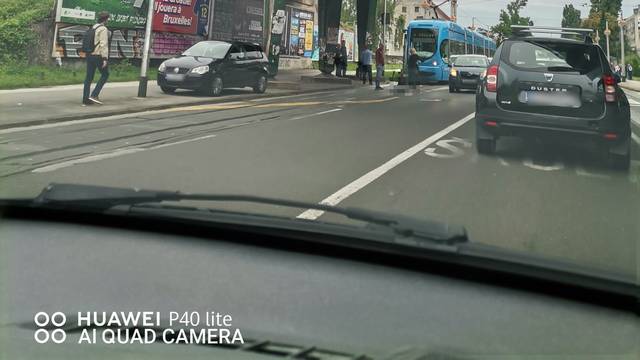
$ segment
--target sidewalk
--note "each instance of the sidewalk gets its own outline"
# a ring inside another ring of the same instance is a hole
[[[137,98],[138,82],[107,83],[100,97],[104,105],[83,106],[81,102],[83,85],[77,85],[11,90],[0,90],[0,129],[23,126],[28,126],[87,118],[107,116],[151,110],[155,110],[187,105],[193,105],[244,100],[260,97],[276,96],[326,90],[346,86],[331,84],[312,84],[300,85],[301,76],[317,75],[320,71],[314,70],[294,70],[290,71],[281,71],[270,83],[266,94],[256,94],[250,89],[227,89],[221,97],[216,98],[198,94],[192,91],[178,91],[172,95],[167,95],[162,92],[155,82],[148,82],[147,98]]]
[[[640,92],[640,81],[634,80],[626,80],[625,82],[621,82],[619,85],[621,88]]]

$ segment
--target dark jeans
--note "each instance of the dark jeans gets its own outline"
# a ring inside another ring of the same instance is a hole
[[[346,76],[346,72],[347,64],[343,62],[340,61],[335,63],[336,71],[336,76],[341,77],[342,77]]]
[[[363,84],[366,84],[367,75],[368,76],[368,80],[370,85],[372,85],[373,81],[372,70],[372,66],[370,65],[362,65],[361,75],[362,77]]]
[[[408,84],[415,87],[418,83],[418,71],[416,70],[409,70],[408,73]]]
[[[91,97],[98,97],[109,76],[108,66],[103,68],[102,67],[103,59],[99,56],[90,55],[92,56],[87,57],[87,70],[84,85],[83,98],[83,102],[86,103],[90,95],[90,90],[95,74],[96,70],[100,70],[101,76],[96,85],[96,86],[91,94]]]

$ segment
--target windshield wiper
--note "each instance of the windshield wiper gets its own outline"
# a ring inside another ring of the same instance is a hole
[[[547,67],[547,71],[562,72],[580,72],[580,70],[572,67],[562,66],[550,66],[552,67]]]
[[[464,227],[440,222],[423,220],[397,215],[391,215],[374,211],[356,208],[345,208],[313,203],[245,195],[205,194],[195,194],[178,192],[145,190],[132,188],[119,188],[88,185],[62,184],[51,183],[34,200],[32,205],[36,206],[89,209],[93,211],[106,211],[117,206],[133,206],[165,202],[198,201],[243,202],[272,205],[294,208],[318,210],[342,215],[350,219],[377,225],[390,229],[396,234],[405,237],[413,237],[427,240],[434,243],[451,245],[468,242],[467,234]]]

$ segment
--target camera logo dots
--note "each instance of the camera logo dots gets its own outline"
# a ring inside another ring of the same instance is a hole
[[[51,342],[58,344],[63,343],[66,339],[66,332],[62,329],[65,325],[67,321],[65,313],[60,312],[56,312],[50,315],[45,312],[38,312],[34,317],[34,322],[39,329],[35,330],[34,337],[35,341],[40,344]]]

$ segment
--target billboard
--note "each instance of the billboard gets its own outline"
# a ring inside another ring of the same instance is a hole
[[[59,0],[56,21],[71,24],[75,24],[92,25],[96,23],[97,14],[101,11],[108,11],[111,15],[109,22],[109,27],[114,28],[133,28],[144,27],[146,23],[147,1],[135,0]]]
[[[214,8],[212,32],[212,39],[217,40],[231,41],[234,40],[252,42],[262,44],[264,33],[263,27],[264,21],[264,0],[214,0]]]
[[[154,4],[153,30],[159,32],[169,32],[185,34],[193,34],[206,35],[209,15],[209,4],[210,0],[156,0]]]

